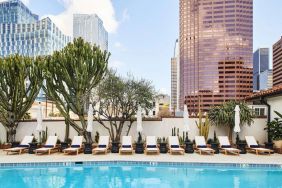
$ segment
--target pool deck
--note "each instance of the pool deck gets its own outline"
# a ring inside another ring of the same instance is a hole
[[[0,163],[14,163],[51,162],[65,162],[88,161],[133,161],[164,162],[174,162],[197,163],[215,163],[248,164],[273,164],[282,165],[282,154],[262,155],[257,155],[250,153],[246,154],[242,154],[238,156],[230,155],[216,154],[212,156],[208,155],[199,155],[198,153],[181,155],[172,155],[168,154],[152,155],[137,154],[129,155],[121,155],[117,154],[109,153],[105,155],[100,154],[98,155],[87,154],[71,155],[65,155],[61,153],[54,153],[50,155],[41,155],[37,156],[33,154],[27,154],[27,153],[19,155],[8,155],[1,150],[0,153]]]

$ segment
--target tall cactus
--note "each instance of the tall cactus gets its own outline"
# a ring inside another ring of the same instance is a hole
[[[39,92],[42,85],[43,79],[43,75],[44,59],[40,57],[34,59],[17,55],[15,55],[0,59],[0,121],[7,131],[8,134],[7,137],[8,142],[12,142],[15,141],[15,136],[17,127],[19,122],[24,116],[31,107]]]
[[[102,51],[97,47],[86,42],[81,38],[75,39],[73,43],[69,43],[65,48],[58,52],[56,52],[48,58],[46,69],[46,86],[45,90],[49,98],[50,98],[55,102],[56,106],[69,124],[81,135],[83,135],[88,143],[92,142],[91,136],[86,131],[87,124],[84,116],[85,114],[85,107],[89,97],[90,93],[100,81],[103,77],[107,68],[108,61],[110,53]],[[76,123],[73,119],[71,119],[68,113],[68,108],[78,116],[81,124]]]

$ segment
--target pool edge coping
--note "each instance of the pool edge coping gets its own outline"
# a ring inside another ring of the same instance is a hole
[[[180,166],[186,167],[184,166],[191,167],[195,166],[210,167],[226,167],[247,168],[269,168],[282,169],[282,164],[273,164],[251,163],[218,163],[214,162],[210,163],[206,162],[175,162],[153,161],[138,161],[116,160],[94,161],[83,161],[79,160],[77,161],[55,162],[32,162],[10,163],[0,163],[0,168],[15,167],[68,167],[86,166],[99,165],[121,164],[126,165],[147,165],[151,167],[163,166],[174,167],[182,167]]]

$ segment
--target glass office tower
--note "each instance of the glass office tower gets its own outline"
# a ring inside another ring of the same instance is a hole
[[[252,59],[253,37],[253,0],[180,0],[180,94],[180,107],[183,103],[187,103],[189,111],[198,114],[198,110],[204,111],[208,111],[211,106],[220,104],[229,100],[239,100],[249,95],[252,91]]]
[[[63,34],[55,24],[48,17],[38,21],[38,16],[32,13],[21,1],[17,0],[11,0],[4,2],[0,3],[0,56],[3,57],[14,54],[19,54],[27,56],[31,56],[46,55],[52,54],[54,51],[59,50],[66,46],[69,41],[70,43],[71,38]]]
[[[103,25],[103,21],[95,14],[74,14],[73,17],[73,34],[74,38],[82,37],[84,40],[94,45],[100,46],[101,49],[104,50],[108,51],[108,34]]]
[[[260,48],[256,50],[253,55],[253,89],[256,90],[261,90],[260,83],[260,74],[265,71],[268,70],[269,70],[269,49],[267,48]]]
[[[38,16],[34,14],[19,0],[9,0],[4,2],[0,3],[0,57],[3,57],[15,54],[18,54],[32,57],[42,55],[49,55],[56,51],[61,49],[67,45],[67,43],[71,41],[71,37],[64,35],[56,25],[48,17],[41,20],[39,20]],[[46,100],[43,90],[41,90],[36,100]]]

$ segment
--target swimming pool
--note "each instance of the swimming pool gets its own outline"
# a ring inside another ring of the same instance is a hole
[[[0,188],[12,188],[17,187],[26,188],[33,187],[40,188],[42,187],[47,188],[51,187],[53,188],[66,187],[71,188],[82,187],[86,188],[91,187],[95,187],[104,188],[108,187],[127,188],[127,187],[138,188],[155,187],[164,188],[175,187],[173,188],[195,187],[199,188],[204,187],[222,187],[220,188],[231,187],[238,188],[246,187],[250,188],[255,187],[282,187],[281,181],[282,173],[282,167],[277,167],[273,168],[260,166],[261,167],[235,166],[195,164],[175,165],[171,163],[167,164],[145,163],[135,163],[110,162],[106,163],[98,163],[92,164],[76,163],[70,164],[66,163],[62,163],[51,165],[35,165],[31,167],[27,164],[11,167],[0,167]]]

